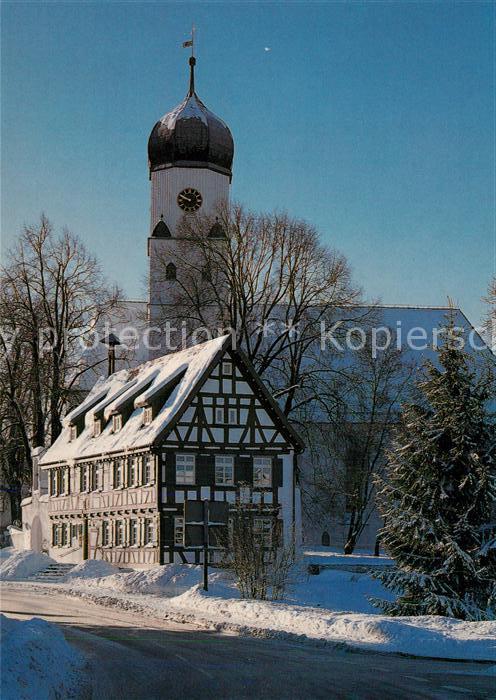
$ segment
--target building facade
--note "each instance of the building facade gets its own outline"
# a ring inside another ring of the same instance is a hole
[[[199,563],[202,558],[201,548],[187,548],[183,545],[185,500],[210,500],[227,502],[234,508],[237,502],[253,510],[256,528],[261,531],[278,531],[286,544],[300,531],[299,494],[296,482],[296,459],[303,445],[243,354],[233,348],[230,336],[225,336],[177,353],[173,353],[130,370],[123,370],[96,384],[83,403],[66,417],[62,434],[40,459],[40,467],[48,476],[48,515],[50,522],[49,555],[60,561],[77,562],[87,559],[103,559],[117,565],[144,567],[170,562]]]

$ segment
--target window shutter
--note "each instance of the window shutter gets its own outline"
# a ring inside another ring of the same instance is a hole
[[[283,464],[282,459],[278,458],[273,458],[273,487],[281,487],[283,484]]]
[[[236,456],[235,459],[234,474],[234,478],[235,484],[239,483],[243,483],[249,485],[253,485],[253,463],[252,458],[248,457],[240,457]]]
[[[162,521],[162,530],[163,546],[170,546],[174,544],[174,520],[172,516],[165,516]]]
[[[213,457],[207,456],[197,455],[196,460],[196,485],[203,486],[212,485],[214,482],[214,478]]]

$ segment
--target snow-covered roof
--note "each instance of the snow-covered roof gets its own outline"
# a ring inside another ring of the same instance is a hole
[[[212,364],[231,344],[231,337],[227,335],[175,353],[169,354],[131,369],[122,370],[105,379],[99,379],[84,401],[64,419],[62,432],[40,461],[40,466],[89,458],[102,454],[148,447],[163,433],[185,405],[188,399],[206,377]],[[175,378],[178,382],[150,424],[143,426],[142,407]],[[110,415],[131,400],[131,414],[119,432],[113,431]],[[70,427],[77,419],[81,420],[84,414],[84,428],[76,439],[70,440]],[[96,414],[103,414],[105,424],[100,435],[94,437],[94,420]]]

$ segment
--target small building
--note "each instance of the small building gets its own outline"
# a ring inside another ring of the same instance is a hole
[[[286,543],[300,532],[299,494],[296,482],[296,461],[303,444],[245,356],[234,347],[231,336],[224,336],[113,374],[98,381],[82,404],[65,417],[62,433],[39,461],[39,466],[48,476],[49,555],[60,561],[77,562],[86,559],[102,559],[117,565],[144,567],[171,562],[200,563],[203,553],[198,549],[189,550],[183,546],[185,500],[210,500],[243,503],[253,508],[260,532],[277,529]]]

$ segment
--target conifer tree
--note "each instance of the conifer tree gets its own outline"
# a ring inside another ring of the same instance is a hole
[[[396,569],[377,575],[385,586],[399,594],[394,602],[374,600],[375,604],[390,615],[441,615],[470,620],[493,619],[496,615],[496,547],[494,522],[496,495],[496,429],[489,405],[494,399],[494,374],[477,372],[470,357],[462,347],[463,339],[450,321],[446,330],[445,341],[438,350],[438,364],[426,363],[424,376],[418,383],[419,400],[402,407],[401,417],[388,456],[386,471],[379,484],[379,507],[385,523],[380,535],[384,545],[396,563]]]

